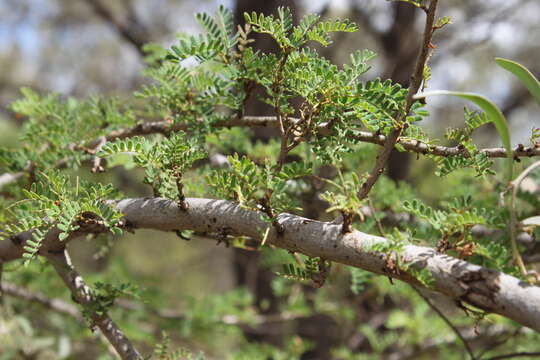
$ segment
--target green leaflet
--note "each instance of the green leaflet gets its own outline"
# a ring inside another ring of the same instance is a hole
[[[540,83],[536,77],[524,66],[516,62],[507,59],[501,58],[495,58],[496,63],[501,67],[506,70],[514,74],[523,84],[526,87],[536,100],[539,105],[540,103]]]
[[[474,103],[482,109],[487,115],[490,121],[494,124],[508,155],[507,160],[507,172],[506,177],[508,182],[512,180],[513,157],[510,134],[506,120],[499,108],[492,102],[488,99],[480,95],[473,93],[459,92],[455,91],[437,90],[416,95],[415,98],[421,98],[439,95],[448,95],[460,97],[470,101]]]

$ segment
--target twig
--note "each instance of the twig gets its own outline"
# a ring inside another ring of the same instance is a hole
[[[512,358],[521,357],[525,357],[540,356],[540,352],[516,352],[518,353],[514,353],[496,356],[486,359],[484,360],[496,360]]]
[[[80,322],[84,321],[83,316],[76,306],[61,299],[57,298],[50,298],[40,292],[36,292],[7,282],[3,282],[2,287],[6,295],[18,298],[27,301],[36,303],[58,313],[72,317]],[[115,301],[115,306],[122,309],[132,311],[139,311],[144,310],[157,317],[166,320],[185,320],[185,314],[174,309],[154,309],[123,298],[120,298]],[[292,313],[282,313],[280,314],[260,314],[254,315],[254,319],[248,324],[263,325],[279,322],[283,322],[296,320],[305,316]],[[219,321],[227,325],[247,325],[247,323],[235,315],[229,314],[225,314]]]
[[[479,358],[482,359],[484,354],[485,354],[490,351],[494,351],[495,348],[505,344],[507,342],[513,337],[517,336],[520,332],[522,332],[523,328],[517,328],[517,329],[511,332],[507,332],[506,336],[503,331],[502,335],[505,335],[503,339],[499,340],[496,340],[493,344],[489,344],[489,347],[480,352],[478,355]],[[497,336],[493,336],[494,338]]]
[[[521,183],[529,173],[535,169],[535,168],[540,167],[540,161],[537,161],[525,169],[515,180],[511,182],[509,186],[512,190],[510,206],[510,237],[514,261],[519,268],[523,276],[527,277],[528,273],[526,268],[521,257],[517,243],[516,234],[517,220],[516,207],[516,203],[517,193]]]
[[[368,206],[374,220],[377,226],[378,231],[381,237],[382,236],[386,236],[384,229],[379,219],[376,214],[375,209],[372,202],[370,198],[368,198]]]
[[[477,359],[483,359],[483,352],[491,351],[505,342],[511,337],[527,331],[523,327],[510,332],[508,328],[500,324],[495,324],[484,327],[479,335],[474,328],[462,329],[462,335],[468,342],[472,348],[477,347],[488,347],[487,351],[482,352],[476,355]],[[396,356],[389,354],[388,359],[419,359],[425,354],[431,354],[438,349],[442,347],[458,346],[462,346],[460,342],[456,340],[456,336],[453,332],[451,335],[444,336],[435,336],[422,342],[421,347],[413,346],[405,349],[401,348],[394,353]],[[497,340],[496,337],[504,336],[504,340]]]
[[[122,360],[142,360],[142,357],[122,331],[112,320],[106,312],[98,312],[98,306],[90,288],[85,283],[83,279],[73,266],[66,250],[60,253],[50,253],[45,255],[71,292],[74,300],[81,305],[88,314],[94,325],[97,326],[115,349]]]
[[[466,339],[462,335],[459,331],[452,323],[444,314],[441,310],[436,307],[420,290],[415,287],[416,286],[410,285],[413,289],[426,303],[433,311],[437,313],[442,320],[447,324],[460,340],[463,344],[471,359],[476,360],[476,358],[472,349]]]
[[[3,294],[39,304],[47,308],[60,314],[66,315],[73,318],[79,323],[84,324],[85,322],[82,313],[78,310],[76,306],[59,298],[50,298],[40,292],[32,291],[26,288],[20,287],[12,283],[2,282],[1,287],[3,291]],[[116,352],[106,337],[101,333],[99,333],[99,337],[105,344],[112,355],[116,355]]]
[[[102,164],[103,161],[104,160],[96,155],[107,142],[107,140],[105,136],[103,136],[99,138],[99,142],[98,143],[92,151],[94,155],[92,161],[92,165],[91,172],[93,173],[102,172],[106,171]]]
[[[365,199],[374,185],[382,174],[389,159],[390,155],[406,125],[404,120],[409,113],[412,106],[415,101],[413,97],[418,91],[421,85],[423,78],[423,71],[430,54],[432,36],[435,30],[434,28],[435,16],[438,0],[431,0],[429,6],[426,10],[426,20],[423,38],[423,43],[416,64],[414,71],[411,77],[411,83],[408,89],[405,108],[396,121],[395,127],[390,132],[384,143],[383,147],[378,156],[375,165],[373,169],[359,191],[358,197],[361,200]]]
[[[115,130],[104,136],[108,142],[140,135],[161,134],[166,135],[172,132],[187,130],[187,125],[180,123],[172,125],[167,121],[144,122],[130,128]],[[407,151],[420,154],[445,157],[460,156],[468,158],[472,155],[465,148],[458,146],[450,147],[426,144],[415,140],[400,139],[396,141]],[[227,120],[216,123],[212,126],[221,128],[230,127],[260,127],[275,128],[279,126],[277,116],[245,116],[239,118],[235,116]],[[387,141],[387,137],[383,135],[359,130],[351,139],[383,146]],[[517,145],[513,150],[513,158],[540,156],[540,147]],[[20,179],[31,170],[26,169],[16,173],[7,173],[0,175],[0,189],[4,186]],[[502,148],[485,148],[478,151],[490,158],[507,158],[506,149]],[[85,146],[71,145],[75,148],[81,148],[88,152],[100,145],[101,137],[91,141]],[[323,136],[331,133],[326,122],[319,126],[317,132]],[[59,168],[65,166],[66,160],[59,160],[55,167]],[[288,121],[297,124],[301,119],[288,117]]]
[[[164,121],[142,123],[131,128],[114,131],[106,135],[107,141],[113,141],[117,139],[122,139],[138,135],[145,135],[158,133],[165,134],[182,130],[187,130],[187,125],[178,123],[171,126],[169,122]],[[441,156],[445,157],[458,156],[470,157],[471,155],[462,147],[457,146],[451,147],[432,145],[420,142],[416,140],[398,139],[397,143],[404,147],[406,151],[429,155]],[[212,124],[216,127],[262,127],[275,128],[279,127],[279,122],[277,116],[245,116],[241,117],[233,117],[230,119]],[[379,145],[384,145],[387,140],[386,136],[365,131],[358,131],[352,139],[368,143]],[[513,150],[513,154],[514,158],[540,156],[540,148],[518,145]],[[507,157],[505,148],[486,148],[478,151],[492,158],[503,158]],[[324,123],[319,126],[317,133],[325,135],[330,134],[331,130],[327,128],[327,123]],[[288,117],[288,121],[294,124],[299,123],[302,119]],[[97,140],[94,140],[89,146],[91,147],[97,145]]]
[[[144,44],[149,41],[147,32],[141,29],[145,28],[134,16],[133,11],[130,11],[130,20],[135,23],[131,26],[119,20],[108,7],[104,5],[98,0],[86,0],[86,3],[92,8],[95,13],[109,24],[117,33],[134,47],[141,56],[145,55],[143,48]]]
[[[279,101],[282,91],[283,73],[287,59],[288,59],[290,52],[285,52],[280,60],[273,86],[275,94],[274,107],[279,124],[280,135],[281,137],[280,150],[277,163],[276,172],[278,174],[285,162],[285,159],[288,152],[288,146],[289,130],[290,128],[288,124],[289,121],[287,116],[282,113]]]
[[[82,315],[75,305],[58,298],[48,298],[45,294],[27,289],[8,282],[2,282],[1,285],[3,292],[6,295],[23,299],[27,301],[38,303],[58,313],[65,314],[73,318],[82,323],[84,320]]]

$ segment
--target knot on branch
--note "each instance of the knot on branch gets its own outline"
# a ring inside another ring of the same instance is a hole
[[[497,309],[497,295],[501,288],[499,282],[499,273],[495,271],[487,269],[480,269],[477,271],[469,271],[459,276],[458,280],[464,292],[464,293],[459,299],[483,309]]]

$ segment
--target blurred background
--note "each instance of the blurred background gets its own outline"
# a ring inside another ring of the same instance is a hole
[[[154,307],[173,311],[170,317],[162,316],[158,326],[143,318],[151,311],[141,305],[113,314],[128,326],[128,333],[147,350],[161,338],[161,330],[167,330],[173,346],[185,348],[182,359],[203,351],[208,359],[349,359],[464,358],[464,352],[451,331],[410,288],[380,279],[358,295],[351,293],[343,269],[337,269],[332,284],[316,292],[308,286],[289,283],[275,275],[273,255],[216,245],[209,241],[180,241],[177,236],[141,231],[116,243],[110,256],[96,260],[84,255],[95,250],[95,244],[82,242],[74,250],[87,278],[134,279]],[[324,18],[347,18],[357,23],[360,30],[353,34],[337,34],[331,47],[319,50],[337,65],[346,63],[352,50],[367,48],[378,53],[368,77],[390,78],[406,87],[417,53],[425,15],[409,4],[379,0],[233,0],[225,1],[203,0],[0,0],[0,145],[13,144],[23,119],[9,110],[9,104],[20,96],[20,87],[29,87],[41,93],[57,92],[66,97],[113,96],[126,99],[149,80],[141,74],[145,64],[144,44],[156,43],[169,48],[178,33],[198,33],[200,29],[193,16],[198,12],[213,13],[220,3],[234,10],[236,23],[243,24],[243,12],[275,13],[278,6],[289,6],[297,17],[316,11]],[[434,42],[437,47],[431,60],[432,76],[427,88],[478,92],[493,100],[504,112],[512,129],[513,143],[526,143],[533,126],[540,126],[537,105],[520,84],[493,61],[496,56],[521,62],[540,78],[540,2],[531,0],[492,0],[478,1],[440,1],[439,15],[452,17],[452,24],[436,34]],[[35,314],[47,311],[42,307],[12,299],[11,316],[0,320],[0,358],[43,359],[69,358],[78,359],[111,358],[99,337],[54,313],[36,319]],[[479,348],[529,349],[539,337],[526,330],[497,324],[476,334],[473,320],[464,318],[458,323]],[[441,137],[448,126],[461,126],[463,101],[435,97],[429,102],[430,118],[424,125],[430,135]],[[430,184],[423,182],[422,166],[411,167],[412,157],[397,152],[392,157],[388,176],[422,188],[426,196],[437,196]],[[128,173],[118,171],[115,180],[134,194],[145,194]],[[494,130],[487,127],[478,135],[477,143],[482,146],[499,146]],[[253,45],[264,51],[276,51],[275,44],[261,36]],[[267,109],[255,103],[248,105],[247,115],[264,115]],[[6,333],[1,330],[9,320],[17,319],[16,326]],[[51,292],[33,284],[35,290]]]

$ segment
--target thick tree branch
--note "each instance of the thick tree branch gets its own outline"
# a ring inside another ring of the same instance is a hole
[[[433,280],[430,289],[475,306],[483,310],[502,315],[540,332],[540,288],[503,273],[472,264],[437,252],[431,248],[404,244],[397,255],[373,251],[373,246],[391,246],[388,239],[356,231],[342,234],[340,224],[320,222],[289,214],[280,214],[276,219],[284,230],[284,234],[278,234],[274,226],[270,228],[267,242],[280,248],[361,268],[368,271],[402,280],[413,285],[421,285],[414,275],[419,270],[428,272]],[[260,240],[269,225],[262,219],[260,212],[248,210],[233,202],[221,200],[187,198],[189,211],[180,211],[175,201],[157,198],[125,199],[114,204],[125,216],[126,225],[133,229],[142,228],[170,231],[177,230],[191,230],[208,233],[226,233],[230,235],[246,236]],[[22,257],[22,247],[31,234],[25,233],[0,242],[0,258],[4,263]],[[65,246],[65,242],[54,242],[54,228],[44,242],[43,255]],[[392,266],[398,255],[400,267]],[[66,242],[82,234],[78,233],[71,236]]]
[[[98,327],[117,352],[121,359],[126,360],[141,360],[143,358],[130,341],[106,313],[99,310],[91,290],[85,283],[83,279],[74,268],[66,251],[58,252],[60,253],[53,252],[46,253],[46,257],[53,266],[56,271],[70,290],[75,301],[80,304],[88,314],[92,321],[94,326]]]

